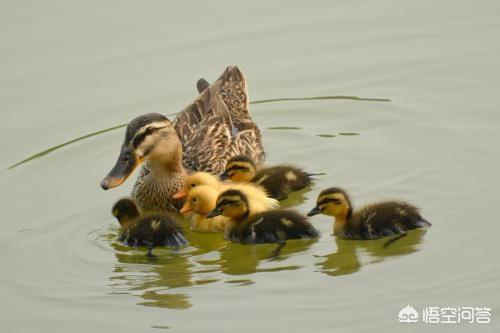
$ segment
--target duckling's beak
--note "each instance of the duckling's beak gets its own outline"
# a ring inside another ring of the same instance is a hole
[[[322,213],[322,212],[318,206],[317,206],[312,209],[312,210],[307,213],[307,216],[311,217],[312,216],[317,215]]]
[[[135,157],[135,155],[132,150],[128,147],[124,146],[121,150],[117,161],[115,165],[101,183],[101,187],[105,190],[121,185],[133,171],[138,164],[138,161]]]
[[[229,175],[227,171],[224,171],[221,175],[220,173],[219,179],[220,177],[220,180],[225,180],[229,179]]]
[[[180,213],[185,214],[183,213],[187,213],[191,211],[192,211],[192,209],[188,202],[185,202],[185,203],[181,209],[180,208]]]
[[[206,214],[206,218],[211,218],[221,215],[222,213],[219,207],[217,207],[211,211],[210,212]]]
[[[184,188],[182,189],[173,195],[173,198],[176,199],[182,199],[186,197],[187,195],[187,193],[185,189]]]

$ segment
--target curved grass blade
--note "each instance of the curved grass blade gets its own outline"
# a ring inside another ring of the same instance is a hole
[[[391,102],[391,99],[381,98],[365,98],[354,96],[318,96],[314,97],[299,97],[283,98],[269,99],[257,100],[249,103],[252,104],[259,104],[276,102],[289,101],[296,101],[319,100],[350,100],[361,101],[384,102]]]
[[[95,136],[100,134],[118,129],[127,126],[127,124],[123,124],[102,130],[97,131],[74,139],[55,146],[40,152],[25,159],[7,168],[11,169],[30,161],[48,154],[54,151],[63,147],[82,140]]]
[[[390,102],[390,99],[382,98],[363,98],[355,96],[319,96],[315,97],[305,97],[283,98],[270,99],[256,100],[249,103],[252,104],[260,104],[277,102],[290,101],[322,100],[339,100],[343,99],[359,101],[386,102]],[[40,157],[44,156],[54,151],[66,146],[77,142],[82,140],[127,126],[127,124],[122,124],[94,132],[88,134],[71,140],[55,146],[35,154],[27,158],[8,167],[8,169],[12,169],[18,166]],[[168,115],[171,116],[175,115],[178,113],[170,114]]]

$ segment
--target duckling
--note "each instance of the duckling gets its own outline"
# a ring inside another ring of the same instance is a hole
[[[180,212],[184,214],[190,212],[194,213],[190,217],[190,226],[192,231],[207,232],[223,232],[229,220],[227,217],[221,216],[217,216],[213,218],[206,218],[205,215],[215,208],[218,191],[213,187],[205,185],[199,185],[189,191],[183,207]]]
[[[312,174],[307,173],[299,168],[285,164],[272,167],[258,169],[256,163],[251,157],[243,155],[238,155],[229,159],[226,165],[224,173],[221,176],[222,179],[229,178],[232,182],[245,183],[251,182],[262,186],[268,192],[270,196],[279,200],[283,200],[287,198],[290,193],[307,187],[312,184]]]
[[[248,184],[226,183],[220,181],[215,175],[205,172],[195,172],[187,177],[186,181],[183,188],[173,196],[175,199],[185,198],[188,193],[195,188],[202,185],[210,186],[215,189],[220,193],[229,189],[237,189],[245,193],[250,198],[253,203],[251,211],[251,215],[271,209],[279,207],[278,200],[268,197],[267,193],[261,186],[254,184]]]
[[[188,242],[185,237],[180,226],[169,216],[165,214],[150,214],[142,216],[136,203],[131,198],[122,198],[114,204],[112,211],[112,215],[117,219],[121,226],[120,241],[130,246],[147,246],[148,251],[147,254],[148,257],[154,257],[152,251],[155,246],[164,246],[179,247],[187,244]]]
[[[221,193],[217,199],[216,206],[211,212],[207,214],[207,217],[214,217],[220,215],[227,217],[232,220],[227,226],[225,232],[226,238],[234,242],[247,244],[260,243],[278,243],[279,245],[273,254],[277,255],[282,247],[286,245],[286,240],[291,239],[309,239],[319,237],[319,232],[308,221],[306,217],[293,210],[277,209],[266,211],[250,216],[249,213],[253,203],[249,197],[245,195],[242,191],[234,189],[230,189]]]
[[[306,215],[311,216],[319,214],[323,214],[335,217],[334,230],[334,234],[340,238],[353,239],[376,239],[388,236],[395,236],[402,235],[396,238],[405,236],[407,231],[418,228],[426,228],[431,226],[431,223],[422,218],[418,208],[408,203],[400,201],[389,201],[368,205],[354,212],[348,194],[341,188],[332,187],[324,190],[318,196],[316,206]]]
[[[173,123],[165,116],[155,113],[140,116],[132,120],[128,125],[118,159],[110,172],[101,183],[101,187],[106,190],[121,185],[139,164],[143,166],[132,191],[132,197],[143,211],[177,211],[182,205],[182,200],[174,200],[173,195],[181,189],[189,172],[196,171],[205,171],[218,174],[222,172],[228,158],[238,154],[248,154],[258,161],[264,160],[264,153],[260,131],[250,116],[247,85],[244,73],[237,67],[231,66],[211,85],[207,87],[208,81],[201,82],[199,89],[203,89],[198,98],[179,113]]]

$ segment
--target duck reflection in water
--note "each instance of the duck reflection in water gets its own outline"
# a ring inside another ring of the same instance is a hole
[[[320,272],[333,276],[345,275],[354,273],[360,270],[362,266],[374,263],[382,262],[389,259],[407,255],[418,251],[424,235],[427,231],[424,229],[417,229],[411,231],[404,237],[389,246],[385,246],[387,240],[382,239],[366,241],[341,239],[336,237],[335,241],[337,249],[333,253],[316,257],[326,259],[316,264]]]
[[[291,257],[307,251],[316,241],[316,239],[305,239],[301,240],[293,240],[287,241],[287,245],[280,252],[279,256],[269,260],[269,254],[275,249],[276,245],[272,244],[261,244],[251,245],[234,243],[228,242],[226,247],[220,250],[220,259],[215,261],[214,264],[218,265],[223,273],[230,275],[242,275],[265,272],[269,272],[300,269],[302,266],[294,264],[290,264],[287,259]]]
[[[195,285],[191,278],[193,265],[188,260],[186,254],[170,250],[162,249],[157,249],[156,259],[153,261],[146,257],[141,251],[132,249],[125,247],[118,243],[111,243],[115,249],[115,255],[117,259],[113,272],[114,274],[110,277],[113,293],[128,294],[132,294],[141,297],[144,301],[137,303],[140,305],[159,307],[163,307],[173,309],[189,309],[192,305],[189,300],[189,296],[184,293],[172,293],[171,290]]]

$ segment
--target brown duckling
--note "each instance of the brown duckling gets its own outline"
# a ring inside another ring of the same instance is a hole
[[[310,216],[321,214],[327,215],[335,217],[334,230],[334,234],[340,238],[353,239],[376,239],[389,236],[396,236],[403,237],[410,230],[418,228],[426,228],[431,226],[431,223],[422,218],[418,208],[408,203],[400,201],[387,201],[369,205],[353,212],[352,204],[348,195],[343,189],[333,187],[323,190],[318,196],[316,206],[306,215]]]
[[[193,213],[189,217],[191,230],[202,232],[223,232],[229,220],[227,217],[222,216],[218,216],[211,218],[204,216],[214,209],[216,205],[216,200],[219,192],[213,187],[205,185],[200,185],[190,190],[180,212],[184,214],[191,212]]]
[[[231,189],[223,192],[218,196],[215,209],[210,212],[206,217],[213,217],[222,215],[231,219],[231,223],[228,224],[225,231],[226,238],[234,242],[247,244],[264,243],[277,243],[281,245],[275,251],[276,256],[288,239],[309,239],[319,237],[319,232],[308,221],[306,217],[293,210],[277,209],[266,211],[250,216],[249,214],[252,203],[249,198],[242,191]]]
[[[250,214],[252,215],[259,212],[279,207],[278,201],[268,196],[267,192],[260,186],[255,184],[241,184],[221,182],[215,175],[205,172],[195,172],[188,176],[182,189],[173,196],[177,199],[185,198],[190,191],[199,186],[205,185],[214,188],[220,193],[229,189],[237,189],[245,193],[251,200],[253,204]]]
[[[290,193],[311,186],[313,179],[310,177],[314,175],[307,173],[301,169],[296,167],[284,164],[272,167],[258,169],[257,165],[251,157],[244,155],[238,155],[229,159],[226,165],[224,173],[221,175],[221,179],[229,179],[234,182],[241,183],[247,183],[251,182],[259,185],[263,187],[271,197],[280,200],[286,199]]]
[[[135,202],[131,199],[127,198],[123,198],[114,204],[112,211],[113,216],[117,218],[121,226],[120,241],[129,246],[137,247],[138,246],[146,246],[148,251],[146,256],[153,257],[152,251],[155,246],[163,246],[180,247],[186,245],[188,242],[185,237],[180,226],[170,216],[161,213],[149,214],[141,216],[139,209]]]

